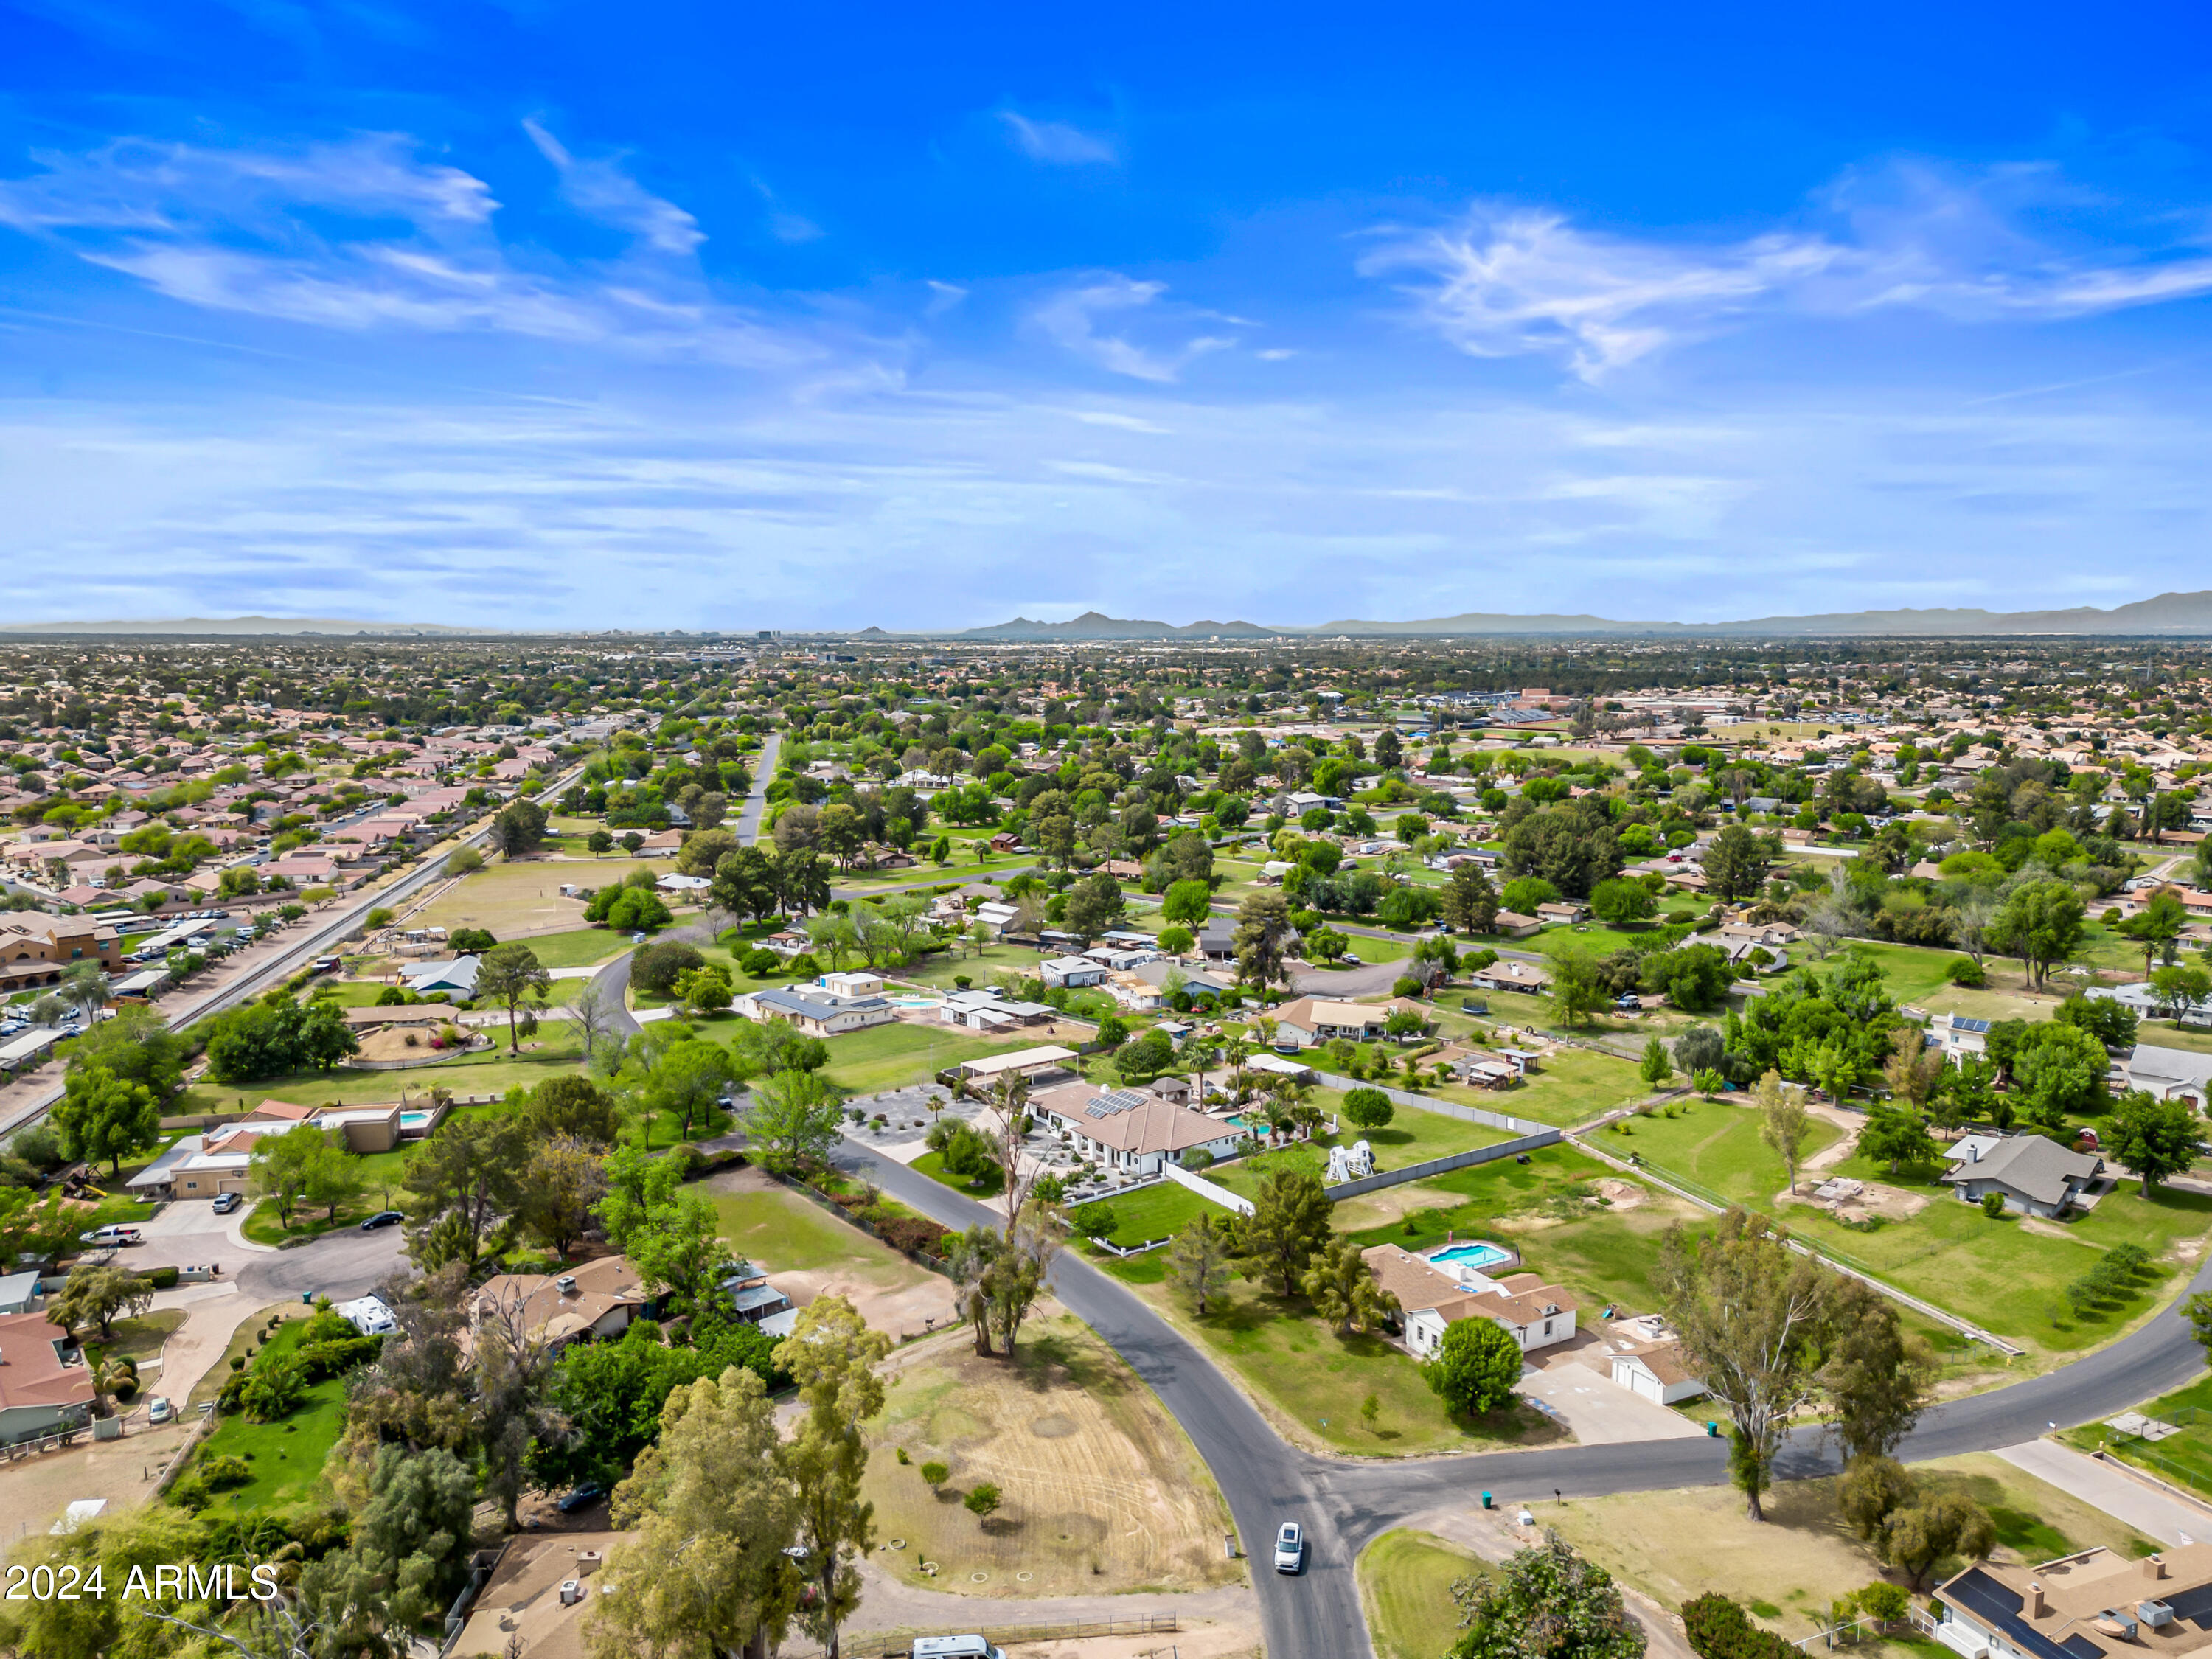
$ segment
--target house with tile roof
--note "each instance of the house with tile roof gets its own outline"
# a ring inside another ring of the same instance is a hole
[[[1433,1358],[1449,1326],[1474,1316],[1489,1318],[1508,1332],[1524,1352],[1556,1346],[1575,1336],[1577,1304],[1570,1292],[1530,1272],[1495,1278],[1461,1262],[1441,1262],[1387,1243],[1369,1248],[1361,1254],[1380,1287],[1398,1298],[1400,1326],[1406,1347],[1418,1358]]]

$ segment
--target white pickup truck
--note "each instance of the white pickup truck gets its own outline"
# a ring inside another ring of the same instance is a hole
[[[95,1246],[136,1246],[143,1243],[143,1235],[138,1228],[123,1224],[110,1224],[82,1233],[79,1237],[79,1243]]]

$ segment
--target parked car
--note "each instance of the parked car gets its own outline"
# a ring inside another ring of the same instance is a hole
[[[405,1219],[404,1212],[398,1210],[386,1210],[369,1216],[360,1224],[360,1231],[369,1231],[398,1224]]]
[[[121,1224],[109,1224],[79,1234],[80,1243],[99,1246],[134,1246],[143,1243],[143,1235],[137,1227]]]
[[[170,1401],[167,1397],[156,1395],[149,1401],[149,1420],[150,1425],[158,1425],[170,1421],[175,1413]]]
[[[1302,1569],[1304,1544],[1301,1524],[1287,1520],[1281,1526],[1276,1537],[1273,1564],[1279,1573],[1297,1574]]]
[[[242,1201],[240,1194],[234,1192],[225,1192],[218,1194],[213,1202],[212,1208],[215,1214],[228,1214],[239,1208]]]
[[[589,1507],[605,1497],[607,1489],[602,1483],[588,1480],[571,1490],[558,1501],[557,1507],[562,1514],[572,1514]]]

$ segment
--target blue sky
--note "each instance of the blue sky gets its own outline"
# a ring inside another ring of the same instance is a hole
[[[1542,610],[1696,620],[1889,605],[2100,605],[2211,584],[2212,82],[2202,9],[2009,6],[1662,9],[1126,7],[1115,9],[705,6],[36,0],[0,8],[0,620],[275,613],[556,627],[945,627],[1074,612],[1281,623]]]

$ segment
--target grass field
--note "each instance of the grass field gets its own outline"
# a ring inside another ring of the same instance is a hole
[[[201,1445],[194,1463],[216,1456],[234,1455],[246,1459],[252,1467],[253,1475],[246,1485],[216,1495],[206,1513],[210,1516],[281,1506],[306,1496],[322,1474],[323,1466],[344,1428],[347,1378],[340,1376],[311,1386],[295,1408],[281,1419],[265,1424],[251,1423],[241,1414],[225,1418]],[[296,1346],[304,1323],[295,1321],[282,1326],[258,1355],[283,1354]]]
[[[1683,1175],[1728,1200],[1770,1212],[1788,1181],[1787,1165],[1761,1140],[1759,1115],[1753,1109],[1721,1100],[1708,1102],[1695,1097],[1669,1105],[1675,1115],[1652,1115],[1624,1120],[1616,1127],[1592,1138],[1607,1151],[1624,1158],[1632,1152],[1666,1170]],[[1799,1164],[1838,1139],[1844,1132],[1829,1120],[1812,1118]]]
[[[899,971],[897,977],[903,981],[944,989],[952,988],[958,978],[966,977],[976,987],[988,987],[994,970],[1009,970],[1024,976],[1034,975],[1042,957],[1034,950],[994,944],[977,953],[971,945],[930,957],[921,966]]]
[[[1170,1182],[1123,1197],[1100,1200],[1085,1210],[1103,1206],[1114,1220],[1114,1228],[1105,1237],[1111,1243],[1125,1249],[1173,1235],[1200,1214],[1211,1214],[1218,1224],[1227,1218],[1228,1211],[1188,1189]]]
[[[996,1041],[944,1025],[898,1021],[829,1039],[830,1059],[822,1075],[855,1095],[873,1093],[924,1080],[940,1069],[983,1055],[1051,1042],[1042,1031],[1018,1042]]]
[[[1244,1580],[1243,1563],[1224,1559],[1221,1538],[1234,1527],[1207,1469],[1150,1390],[1081,1323],[1050,1311],[1026,1324],[1012,1359],[977,1358],[963,1335],[934,1344],[895,1370],[884,1413],[868,1426],[872,1451],[863,1490],[876,1506],[877,1534],[889,1546],[874,1558],[883,1569],[908,1584],[994,1598],[1200,1589]],[[980,1521],[960,1500],[983,1480],[1000,1488],[1001,1507]],[[950,1467],[945,1484],[934,1491],[921,1477],[921,1465],[934,1460]]]
[[[1591,1120],[1614,1108],[1644,1099],[1649,1093],[1632,1062],[1587,1049],[1562,1048],[1543,1060],[1537,1073],[1513,1088],[1497,1091],[1471,1090],[1455,1085],[1432,1088],[1431,1092],[1443,1098],[1550,1125],[1567,1127]],[[1526,1023],[1528,1016],[1510,1004],[1498,1012],[1507,1023]]]
[[[1556,1503],[1541,1497],[1530,1502],[1541,1526],[1557,1528],[1579,1552],[1673,1609],[1708,1591],[1729,1595],[1788,1638],[1796,1639],[1824,1627],[1830,1601],[1884,1575],[1880,1562],[1843,1522],[1836,1509],[1834,1480],[1782,1482],[1769,1494],[1765,1522],[1747,1520],[1741,1496],[1723,1486]],[[1929,1488],[1960,1490],[1989,1510],[1998,1528],[1998,1562],[2040,1561],[2099,1543],[2133,1556],[2151,1548],[2122,1523],[1990,1455],[1976,1455],[1913,1466],[1913,1474]],[[1937,1571],[1937,1580],[1955,1569],[1947,1564]]]
[[[927,1282],[931,1275],[892,1249],[839,1220],[795,1194],[772,1186],[760,1190],[709,1192],[720,1221],[721,1236],[748,1259],[779,1272],[838,1271],[859,1275],[884,1290],[897,1290]]]
[[[951,1189],[969,1197],[982,1198],[1000,1193],[1003,1185],[1002,1176],[994,1165],[974,1176],[957,1175],[945,1169],[941,1154],[927,1152],[914,1160],[909,1167]]]
[[[1358,1581],[1376,1659],[1440,1659],[1459,1638],[1458,1610],[1450,1595],[1451,1584],[1462,1578],[1486,1573],[1478,1559],[1461,1547],[1426,1533],[1400,1528],[1380,1535],[1362,1552],[1358,1563]]]
[[[570,968],[599,964],[632,948],[628,935],[603,927],[583,927],[573,931],[534,936],[518,941],[527,945],[542,965],[549,969]]]
[[[511,1058],[504,1044],[458,1056],[454,1060],[399,1072],[371,1072],[344,1069],[288,1074],[249,1084],[222,1085],[203,1080],[179,1096],[172,1115],[249,1109],[264,1098],[313,1106],[378,1103],[397,1099],[404,1085],[411,1095],[422,1096],[434,1087],[445,1087],[457,1095],[502,1093],[517,1084],[531,1088],[547,1077],[572,1071],[580,1063],[580,1047],[561,1023],[548,1022],[537,1042],[538,1046]]]
[[[1191,1314],[1187,1301],[1166,1285],[1164,1250],[1123,1260],[1102,1256],[1098,1263],[1200,1342],[1224,1368],[1236,1374],[1293,1443],[1338,1452],[1382,1456],[1546,1443],[1559,1437],[1559,1430],[1520,1403],[1484,1419],[1452,1413],[1427,1387],[1415,1359],[1376,1334],[1344,1334],[1310,1313],[1303,1297],[1281,1298],[1272,1285],[1237,1280],[1201,1320]],[[1360,1418],[1361,1404],[1371,1393],[1379,1401],[1376,1427],[1370,1431]]]
[[[485,927],[501,939],[572,932],[583,927],[584,901],[562,897],[559,890],[565,884],[599,888],[619,884],[632,869],[647,868],[657,876],[674,868],[666,860],[640,862],[618,856],[600,860],[494,862],[466,877],[423,909],[404,917],[405,927]]]

